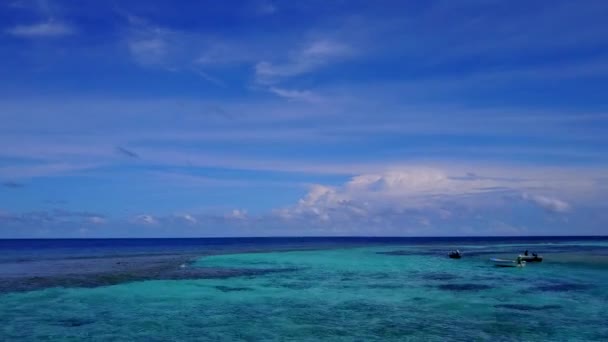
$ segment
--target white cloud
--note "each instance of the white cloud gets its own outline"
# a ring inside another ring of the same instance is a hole
[[[543,208],[548,211],[556,213],[563,213],[570,212],[571,208],[570,204],[562,200],[555,198],[545,196],[537,195],[531,195],[526,193],[522,195],[522,198],[528,201],[530,201]]]
[[[439,220],[445,221],[454,219],[460,214],[456,208],[466,207],[474,211],[490,207],[503,207],[512,205],[518,194],[534,189],[538,190],[551,191],[551,184],[532,179],[516,179],[475,176],[466,173],[460,174],[448,174],[449,170],[434,168],[410,168],[379,173],[364,174],[353,177],[347,182],[339,186],[315,185],[296,205],[275,211],[276,215],[283,219],[302,219],[323,222],[380,218],[385,219],[408,216],[419,224],[429,226],[432,220],[425,215],[431,215]],[[524,198],[550,211],[563,213],[570,210],[570,205],[564,201],[542,195],[524,195]]]
[[[243,220],[248,218],[248,214],[246,210],[240,209],[233,209],[232,211],[224,216],[227,219]]]
[[[193,63],[199,66],[207,68],[224,68],[230,66],[253,64],[266,56],[271,55],[273,50],[279,48],[269,49],[268,45],[273,43],[268,43],[251,39],[217,38],[213,38],[205,36],[197,36],[193,43],[196,47],[194,54]]]
[[[177,216],[175,217],[185,222],[190,224],[194,224],[198,223],[198,219],[193,216],[189,214],[179,214],[174,216]]]
[[[27,38],[44,38],[59,37],[73,34],[75,32],[73,28],[63,23],[54,21],[45,22],[27,25],[18,25],[14,27],[7,30],[7,34],[8,33],[15,36]]]
[[[130,53],[136,63],[146,66],[160,66],[168,70],[175,71],[181,69],[186,57],[180,55],[185,53],[184,48],[191,44],[186,34],[148,23],[145,19],[135,16],[126,14],[130,26],[126,34],[126,43]]]
[[[352,49],[345,44],[330,40],[318,40],[313,42],[304,49],[299,57],[300,59],[313,58],[326,59],[336,57],[344,57],[349,55],[352,53]]]
[[[22,179],[51,176],[64,176],[83,171],[94,169],[104,164],[103,163],[71,162],[51,162],[47,163],[43,163],[34,165],[12,165],[0,167],[0,178]]]
[[[353,54],[353,49],[346,44],[331,40],[321,39],[312,42],[301,49],[292,53],[283,63],[273,63],[266,61],[258,62],[255,67],[255,71],[258,82],[265,84],[274,83],[280,79],[308,73],[325,66],[331,62],[346,58]]]
[[[517,236],[528,235],[531,233],[527,227],[523,226],[510,224],[502,221],[493,220],[488,223],[489,232],[490,230],[494,235],[503,236]]]
[[[226,86],[225,82],[220,79],[215,77],[211,75],[206,72],[198,70],[196,72],[200,77],[213,84],[222,87],[226,87]]]
[[[275,87],[269,87],[269,91],[281,97],[291,100],[301,101],[315,103],[321,102],[322,98],[314,93],[310,91],[306,90],[291,90]]]
[[[87,220],[89,223],[96,224],[104,224],[106,223],[106,219],[102,217],[98,216],[92,216],[87,219]]]
[[[261,0],[257,5],[256,11],[258,14],[265,15],[273,14],[277,12],[277,8],[271,1],[265,0]]]
[[[159,221],[153,216],[145,214],[141,214],[143,215],[138,215],[133,218],[132,218],[131,222],[136,224],[147,225],[155,225],[159,223]]]
[[[136,60],[137,61],[142,64],[154,64],[162,62],[167,52],[167,45],[164,40],[159,37],[149,37],[151,38],[137,39],[133,40],[129,42],[129,48],[131,53]]]

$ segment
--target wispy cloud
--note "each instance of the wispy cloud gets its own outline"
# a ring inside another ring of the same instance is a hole
[[[272,84],[284,78],[305,74],[326,66],[331,62],[339,61],[353,55],[354,51],[352,47],[344,43],[331,40],[320,39],[311,42],[300,49],[293,52],[289,55],[285,61],[272,62],[266,61],[258,62],[255,67],[255,71],[258,82],[265,84]]]
[[[89,217],[88,218],[88,222],[97,225],[101,225],[106,223],[107,221],[104,217],[96,216],[91,216]]]
[[[80,224],[85,223],[98,224],[102,224],[106,222],[106,216],[102,214],[85,211],[74,211],[62,209],[49,210],[31,211],[19,213],[0,212],[0,221],[15,222],[33,225],[40,225],[57,223],[72,224]]]
[[[117,153],[130,158],[135,158],[135,159],[139,158],[139,154],[133,151],[120,146],[119,145],[116,149]]]
[[[4,178],[23,179],[27,179],[39,177],[56,176],[63,176],[86,170],[95,169],[103,164],[95,163],[78,162],[74,163],[60,162],[52,162],[50,163],[46,163],[34,165],[20,165],[0,167],[0,177]]]
[[[160,28],[152,27],[142,27],[133,32],[127,43],[128,43],[129,50],[134,60],[138,63],[144,65],[154,65],[163,64],[168,56],[170,47],[167,38],[168,32]]]
[[[276,13],[278,9],[277,7],[272,1],[268,0],[259,0],[256,7],[256,12],[259,14],[264,15],[268,15]]]
[[[198,37],[196,40],[198,49],[194,55],[193,61],[196,66],[204,68],[223,68],[243,65],[247,65],[255,63],[257,59],[265,55],[270,54],[264,48],[263,42],[244,40],[241,41],[233,38],[220,38]]]
[[[292,90],[276,87],[270,87],[269,91],[281,97],[291,100],[302,101],[316,103],[323,101],[322,97],[308,90]]]
[[[18,25],[7,30],[6,32],[14,36],[25,38],[53,38],[67,36],[75,33],[74,28],[64,23],[53,21],[48,21],[46,22],[23,25]]]
[[[147,214],[142,214],[136,216],[131,219],[131,222],[135,224],[146,225],[155,225],[159,224],[159,222],[157,218],[151,215]]]
[[[198,187],[208,188],[217,187],[233,187],[237,188],[256,187],[296,187],[300,188],[306,185],[300,182],[290,181],[266,180],[268,179],[258,180],[254,180],[247,178],[216,178],[177,172],[168,171],[166,172],[150,172],[146,173],[146,176],[150,176],[154,181],[158,180],[164,184],[168,184],[176,186],[183,186],[191,189]]]
[[[35,14],[39,17],[45,18],[45,20],[31,23],[21,23],[12,27],[7,29],[5,33],[22,38],[40,39],[47,38],[59,38],[77,33],[77,29],[63,20],[60,14],[60,6],[50,0],[38,0],[34,1],[13,1],[8,6],[15,10],[24,10]]]
[[[531,195],[526,193],[522,195],[522,198],[535,204],[550,212],[559,213],[565,213],[570,212],[571,208],[570,204],[562,200],[555,198],[545,196],[537,195]]]
[[[196,73],[202,78],[211,83],[220,87],[225,87],[227,86],[225,82],[218,78],[213,76],[206,72],[199,70],[197,70]]]
[[[9,188],[16,189],[25,187],[25,185],[26,184],[17,182],[11,181],[5,181],[7,182],[3,182],[2,185],[3,186],[7,188]]]

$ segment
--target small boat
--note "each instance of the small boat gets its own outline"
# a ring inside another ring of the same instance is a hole
[[[516,260],[510,260],[494,258],[489,259],[494,263],[495,266],[500,267],[524,267],[526,263],[526,262],[522,260],[521,263]]]
[[[462,257],[462,253],[460,251],[456,250],[454,251],[452,251],[448,253],[449,258],[456,259],[460,259]]]
[[[521,260],[528,262],[541,262],[543,261],[543,257],[538,255],[534,255],[534,253],[532,256],[528,255],[519,255],[520,258],[521,256]]]

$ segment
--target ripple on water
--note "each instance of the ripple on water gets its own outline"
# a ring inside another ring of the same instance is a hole
[[[136,275],[185,278],[205,276],[214,280],[134,282],[117,286],[88,289],[59,289],[0,295],[0,316],[4,325],[0,329],[0,340],[80,340],[93,337],[106,340],[157,341],[174,339],[228,341],[289,340],[294,341],[313,340],[352,341],[451,340],[530,341],[607,340],[606,273],[594,268],[548,262],[514,270],[493,268],[484,259],[451,262],[445,255],[430,258],[415,256],[392,257],[376,255],[368,250],[350,250],[286,254],[222,256],[199,265],[217,268],[188,267],[180,269],[176,259],[168,263],[169,275],[164,270],[164,261],[148,271],[120,268]],[[268,274],[264,268],[298,265],[297,272]],[[256,270],[240,269],[254,265]],[[124,280],[112,277],[111,282]],[[245,278],[222,280],[240,276]]]
[[[494,307],[514,310],[521,311],[538,311],[547,310],[560,309],[563,307],[560,305],[542,305],[534,306],[536,305],[518,304],[496,304],[498,305],[494,305]]]
[[[427,272],[429,273],[424,273],[420,275],[420,278],[427,280],[452,280],[457,278],[459,277],[455,275],[450,273],[444,272]]]
[[[293,290],[304,290],[312,287],[314,286],[310,283],[302,282],[289,282],[285,283],[282,283],[277,286],[279,286],[283,288],[285,288]]]
[[[374,289],[400,289],[404,287],[404,285],[400,284],[380,283],[376,283],[378,284],[371,284],[366,286],[367,288]]]
[[[248,287],[234,287],[226,286],[218,285],[220,286],[215,286],[216,289],[223,292],[236,292],[249,291],[253,291],[253,289]]]
[[[442,290],[453,291],[476,291],[485,290],[493,288],[493,286],[483,284],[463,283],[457,283],[453,284],[441,284],[436,287]]]
[[[87,325],[95,323],[95,320],[90,319],[78,318],[70,318],[66,319],[62,319],[56,322],[57,325],[65,327],[77,327],[85,325]]]
[[[435,252],[423,251],[415,251],[395,250],[397,251],[376,252],[376,254],[386,255],[395,256],[424,256],[433,255],[437,255],[439,254]]]
[[[592,286],[587,284],[560,282],[561,283],[556,283],[540,285],[533,288],[534,290],[546,292],[559,292],[580,291],[584,291],[592,288]]]

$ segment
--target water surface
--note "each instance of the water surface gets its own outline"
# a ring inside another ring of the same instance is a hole
[[[0,280],[10,283],[0,295],[0,340],[14,341],[64,340],[133,341],[240,341],[277,340],[309,341],[328,340],[344,341],[461,340],[599,341],[608,340],[608,238],[454,239],[320,239],[168,240],[2,241],[3,254],[0,260]],[[495,268],[487,261],[490,256],[511,257],[526,249],[542,253],[546,260],[520,269]],[[71,279],[68,286],[50,281],[33,289],[23,285],[32,279]],[[447,259],[446,252],[452,248],[458,248],[466,253],[462,260]],[[87,269],[52,269],[74,261]],[[96,279],[115,275],[114,281],[109,283]],[[128,266],[113,266],[116,262],[126,262]]]

